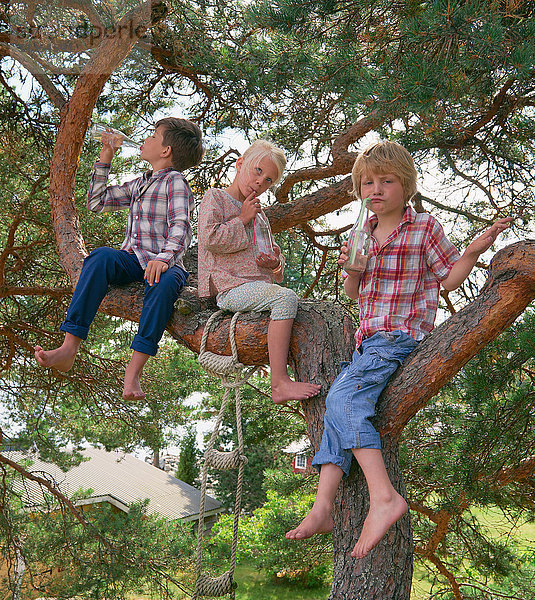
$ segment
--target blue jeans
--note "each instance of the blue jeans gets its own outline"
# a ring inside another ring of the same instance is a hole
[[[105,247],[95,249],[86,257],[65,319],[59,329],[82,339],[87,339],[90,326],[102,301],[107,294],[109,285],[123,285],[138,281],[144,281],[144,271],[135,255],[122,250]],[[151,286],[145,282],[145,292],[138,330],[131,345],[133,350],[154,356],[157,352],[159,342],[173,311],[174,304],[189,275],[182,267],[174,266],[160,275],[160,282]]]
[[[332,463],[340,467],[347,477],[349,473],[353,454],[351,450],[361,448],[381,449],[380,435],[369,420],[374,416],[377,400],[395,371],[404,360],[417,346],[417,342],[406,333],[398,330],[393,332],[379,332],[364,340],[359,349],[355,349],[352,362],[347,364],[332,385],[326,399],[326,410],[324,418],[324,429],[320,448],[314,457],[312,464],[319,469],[322,464]]]

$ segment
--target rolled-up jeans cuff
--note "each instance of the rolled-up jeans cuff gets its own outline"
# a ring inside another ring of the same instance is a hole
[[[359,449],[376,449],[381,450],[381,441],[380,434],[376,432],[375,433],[369,432],[362,432],[357,435],[357,439],[356,444],[351,446],[352,448]]]
[[[130,348],[135,351],[146,354],[150,356],[155,356],[158,350],[158,346],[144,340],[137,334],[134,337]]]
[[[338,455],[329,454],[320,450],[314,457],[311,465],[319,471],[321,470],[321,466],[325,464],[331,463],[339,467],[343,472],[345,477],[349,476],[350,466],[351,468],[352,454],[349,450],[349,455],[346,457]]]
[[[69,333],[83,340],[87,339],[89,331],[89,327],[85,327],[78,325],[73,324],[65,320],[60,326],[60,330],[66,333]]]

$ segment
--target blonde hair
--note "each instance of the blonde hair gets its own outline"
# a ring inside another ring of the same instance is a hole
[[[398,143],[384,140],[371,145],[358,155],[352,169],[353,195],[361,197],[360,190],[361,180],[363,175],[392,173],[399,177],[405,194],[404,199],[406,205],[417,192],[417,174],[413,159],[407,150]]]
[[[283,150],[270,141],[263,139],[256,139],[251,145],[242,155],[243,165],[249,165],[253,167],[257,166],[265,158],[267,158],[273,162],[277,169],[277,177],[273,184],[276,184],[282,177],[283,172],[286,166],[286,158]]]

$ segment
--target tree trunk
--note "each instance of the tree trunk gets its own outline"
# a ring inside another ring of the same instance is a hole
[[[413,570],[413,552],[412,529],[408,513],[390,529],[379,544],[367,557],[359,560],[352,558],[350,553],[360,534],[369,506],[369,499],[366,482],[362,472],[354,460],[349,477],[343,481],[337,499],[337,509],[334,514],[335,528],[333,532],[334,558],[333,583],[329,600],[409,600]],[[395,489],[406,498],[406,493],[398,458],[397,446],[391,445],[383,439],[383,456],[388,473]]]
[[[153,451],[152,465],[160,469],[160,449],[159,447],[155,447],[154,446]]]

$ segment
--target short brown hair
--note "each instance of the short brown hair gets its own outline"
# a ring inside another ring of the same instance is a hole
[[[176,170],[181,171],[196,165],[200,162],[204,154],[205,150],[203,143],[201,130],[198,125],[186,119],[171,117],[167,117],[156,122],[155,128],[162,127],[163,131],[163,145],[171,147],[172,159],[172,165]]]
[[[415,194],[417,190],[417,174],[413,159],[407,150],[398,143],[386,140],[382,140],[369,146],[362,152],[358,156],[352,168],[353,194],[360,197],[360,186],[362,176],[368,174],[385,174],[392,173],[399,177],[402,184],[405,195],[404,199],[406,205]]]

